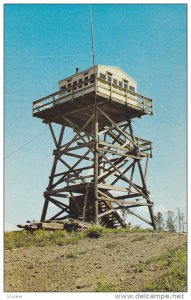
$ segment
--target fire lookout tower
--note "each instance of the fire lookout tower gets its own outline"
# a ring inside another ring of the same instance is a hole
[[[132,119],[153,114],[152,107],[152,100],[137,93],[137,85],[134,79],[117,67],[97,65],[81,72],[76,71],[74,75],[59,81],[59,91],[33,102],[33,116],[42,119],[44,123],[48,124],[55,146],[53,163],[48,185],[44,194],[45,200],[40,222],[58,220],[63,221],[69,218],[82,221],[91,222],[112,228],[127,227],[121,211],[126,211],[150,225],[156,230],[155,220],[153,213],[153,206],[146,183],[148,161],[152,154],[151,142],[133,135]],[[137,213],[136,208],[145,206],[149,213],[148,219]],[[65,132],[70,129],[70,136]],[[54,214],[50,213],[54,206]]]

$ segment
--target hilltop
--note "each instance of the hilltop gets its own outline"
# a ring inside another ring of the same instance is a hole
[[[134,232],[122,230],[107,230],[97,238],[92,238],[86,234],[76,233],[68,234],[64,232],[51,233],[45,232],[40,232],[33,235],[26,233],[17,233],[21,238],[15,238],[14,233],[5,234],[5,271],[5,292],[24,292],[77,291],[100,292],[124,291],[128,292],[155,291],[181,292],[186,291],[186,234],[146,231]],[[34,245],[31,243],[34,239]]]

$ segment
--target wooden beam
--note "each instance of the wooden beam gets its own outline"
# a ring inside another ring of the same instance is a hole
[[[98,109],[102,115],[106,117],[111,124],[115,125],[117,131],[119,132],[124,136],[137,148],[137,145],[130,137],[126,132],[122,132],[124,131],[119,127],[118,126],[103,110],[99,108]]]
[[[131,183],[131,184],[135,189],[136,190],[145,198],[148,200],[147,194],[146,196],[144,193],[136,186],[138,185],[136,185],[132,182],[118,169],[117,169],[113,163],[107,159],[108,158],[104,155],[98,150],[100,153],[100,155],[104,156],[104,157],[108,162],[109,163],[110,163],[121,176],[125,178],[127,182]]]
[[[98,184],[98,188],[101,189],[111,190],[125,192],[129,191],[129,188],[118,187],[116,186],[105,184]]]
[[[106,171],[99,175],[98,179],[100,182],[100,179],[104,180],[114,172],[115,172],[115,171],[111,165]],[[125,157],[124,159],[123,157],[118,160],[119,161],[114,162],[115,166],[118,167],[122,167],[125,163],[126,165],[126,162]]]
[[[102,145],[110,148],[119,149],[119,150],[129,152],[129,150],[131,155],[132,153],[132,149],[131,152],[129,148],[125,148],[125,147],[112,144],[107,142],[99,141],[99,145]]]
[[[99,129],[98,120],[98,110],[96,104],[96,93],[95,96],[95,101],[94,118],[94,135],[93,133],[94,139],[94,185],[95,203],[95,224],[98,224],[99,219],[98,218],[98,186],[99,168],[99,154],[97,150],[98,146],[98,127]]]
[[[116,210],[113,208],[111,209],[106,211],[98,215],[99,220],[101,217],[102,219],[102,217],[107,215],[110,214]]]
[[[140,160],[141,158],[136,156],[124,153],[121,153],[117,151],[107,149],[101,148],[99,146],[98,150],[111,153],[115,155],[123,156],[124,158],[124,156],[132,159],[136,159]]]
[[[77,146],[71,147],[67,149],[67,152],[77,150],[79,149],[88,147],[89,149],[92,145],[92,142],[89,142],[85,143],[81,143]],[[66,153],[64,152],[59,152],[62,153]]]
[[[90,161],[93,161],[93,158],[86,157],[82,155],[78,155],[70,152],[65,152],[64,155],[65,155],[77,158]],[[90,152],[90,150],[87,151]]]
[[[54,131],[50,122],[48,124],[50,129],[53,140],[56,147],[57,149],[58,145],[55,135]]]
[[[84,159],[85,159],[88,154],[89,154],[90,150],[89,150],[82,156],[81,156],[79,160],[71,167],[70,168],[68,171],[69,172],[64,173],[66,174],[60,178],[56,183],[52,185],[52,188],[56,188],[55,187],[66,179],[67,175],[71,173],[71,171],[75,171],[74,172],[76,171],[74,170],[77,165]],[[79,176],[77,173],[76,176]],[[65,163],[64,160],[63,162]]]
[[[127,209],[128,212],[133,215],[140,219],[148,224],[152,226],[152,222],[149,221],[138,214],[133,211],[129,209]]]

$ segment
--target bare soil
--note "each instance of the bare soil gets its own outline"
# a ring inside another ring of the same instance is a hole
[[[186,236],[183,234],[176,234],[151,232],[141,233],[108,233],[97,239],[89,238],[81,239],[77,245],[52,246],[25,248],[20,248],[9,250],[5,250],[5,262],[4,266],[5,272],[5,292],[62,292],[66,291],[79,292],[81,291],[94,292],[99,290],[99,286],[107,283],[108,286],[116,286],[125,291],[133,291],[137,292],[144,291],[145,286],[150,282],[165,274],[165,270],[158,268],[154,265],[145,263],[151,258],[158,257],[166,254],[173,249],[180,249],[182,245],[186,242]],[[145,267],[140,268],[140,265]]]

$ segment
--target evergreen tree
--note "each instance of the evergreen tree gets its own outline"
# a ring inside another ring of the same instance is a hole
[[[164,220],[161,212],[158,212],[156,216],[155,217],[155,218],[157,229],[162,230],[164,230]]]
[[[167,213],[166,228],[169,232],[176,232],[176,225],[175,227],[176,218],[174,216],[174,212],[172,211],[168,211]]]

